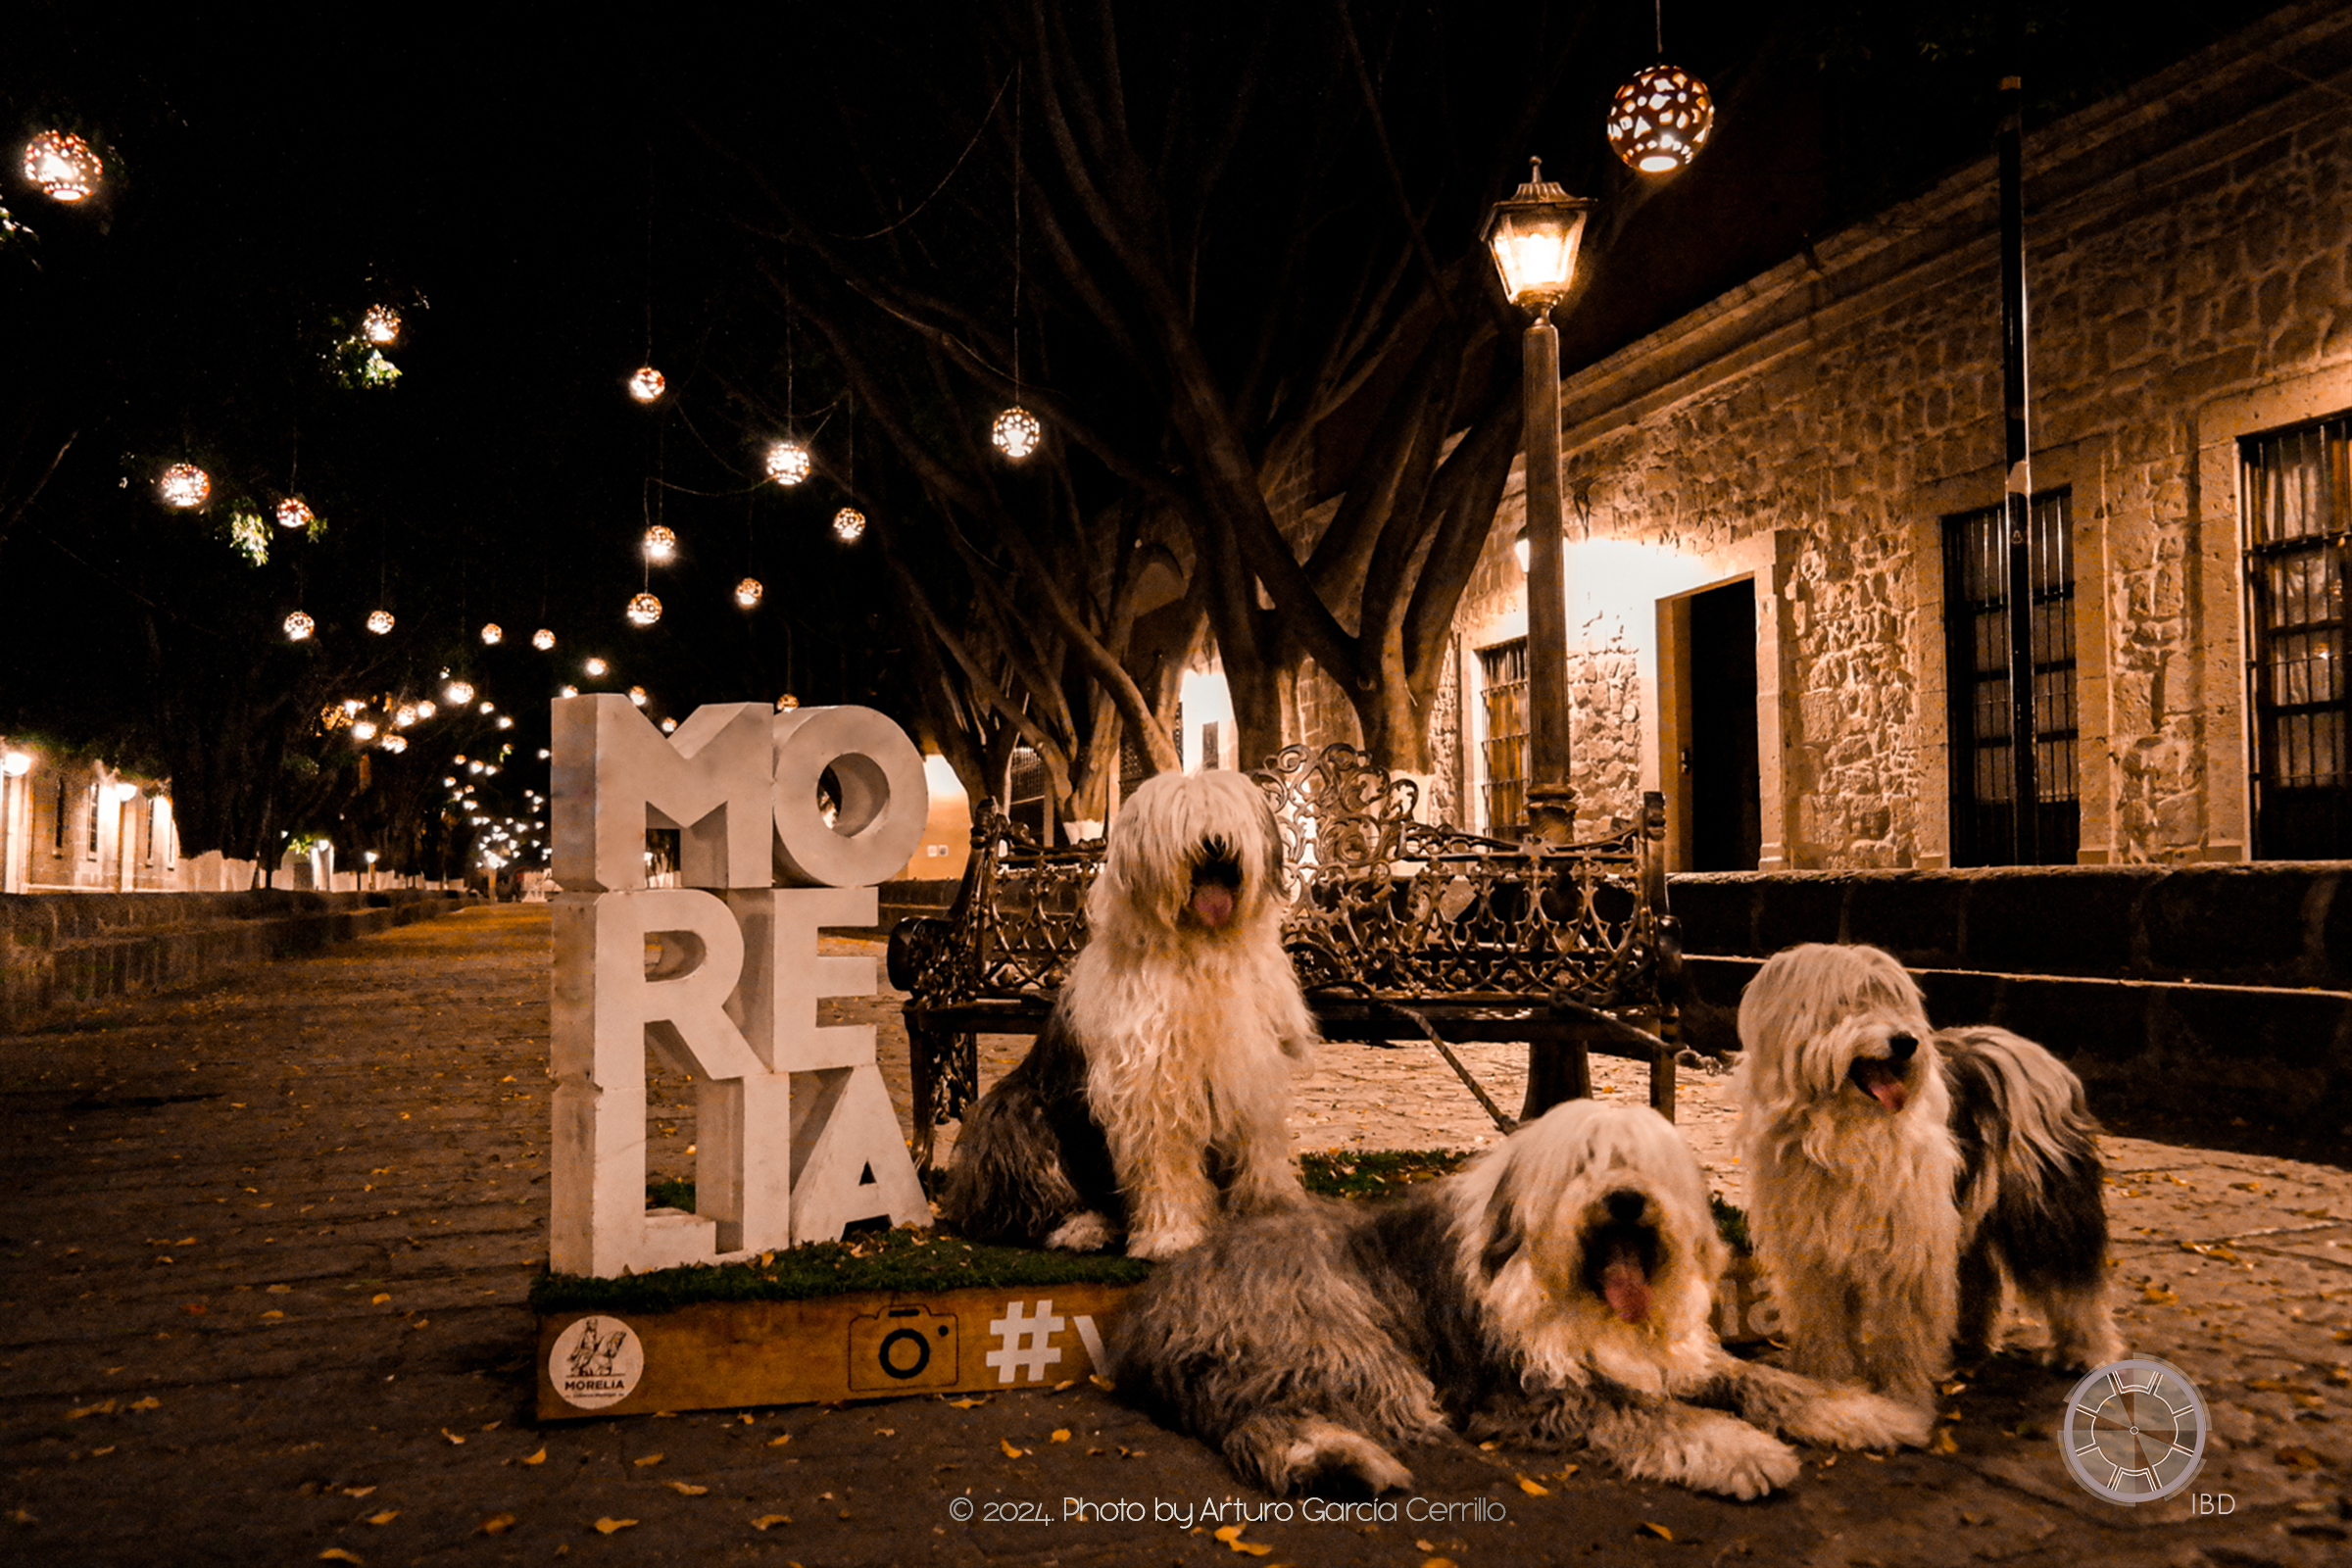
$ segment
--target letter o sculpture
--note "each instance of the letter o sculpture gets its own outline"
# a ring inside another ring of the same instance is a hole
[[[843,706],[785,710],[773,715],[775,869],[778,882],[794,886],[864,887],[879,884],[899,871],[920,843],[928,815],[928,792],[920,754],[902,729],[886,715],[867,708]],[[819,779],[830,768],[840,789],[836,821],[829,825],[817,809]]]

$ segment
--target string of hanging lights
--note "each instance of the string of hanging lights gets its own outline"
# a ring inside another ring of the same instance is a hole
[[[647,528],[643,536],[643,551],[648,560],[655,563],[667,563],[674,557],[678,544],[678,535],[666,525],[655,524]]]

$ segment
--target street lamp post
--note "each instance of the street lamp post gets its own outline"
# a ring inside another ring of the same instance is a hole
[[[1541,178],[1541,160],[1531,160],[1531,177],[1490,214],[1485,234],[1509,298],[1532,317],[1523,338],[1525,497],[1524,563],[1528,593],[1528,758],[1526,807],[1530,836],[1547,846],[1566,846],[1573,838],[1576,796],[1570,784],[1570,713],[1565,653],[1566,612],[1562,547],[1558,346],[1548,313],[1569,293],[1586,220],[1593,204]],[[1584,1040],[1532,1041],[1521,1120],[1531,1120],[1554,1104],[1590,1095],[1589,1055]]]
[[[1573,836],[1576,795],[1570,784],[1570,719],[1565,652],[1566,620],[1559,461],[1560,444],[1558,340],[1548,315],[1571,288],[1584,226],[1592,203],[1541,178],[1541,160],[1532,160],[1530,179],[1492,210],[1485,234],[1508,296],[1532,317],[1523,338],[1525,486],[1528,602],[1529,760],[1525,806],[1531,836],[1549,845],[1566,845]]]

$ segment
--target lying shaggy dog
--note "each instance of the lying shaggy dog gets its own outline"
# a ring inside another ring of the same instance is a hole
[[[1302,1201],[1286,1132],[1292,1061],[1308,1054],[1314,1026],[1281,939],[1283,856],[1267,797],[1242,773],[1158,774],[1129,797],[1112,825],[1104,862],[1088,897],[1089,937],[1032,1052],[988,1092],[963,1125],[941,1209],[950,1223],[973,1238],[1094,1251],[1125,1237],[1129,1256],[1165,1258],[1199,1243],[1223,1202],[1247,1213]]]
[[[1750,1499],[1795,1479],[1798,1456],[1763,1427],[1807,1441],[1860,1448],[1926,1442],[1930,1418],[1887,1399],[1731,1357],[1710,1330],[1712,1293],[1725,1261],[1697,1161],[1673,1127],[1649,1108],[1580,1101],[1558,1106],[1454,1175],[1384,1206],[1330,1202],[1227,1225],[1200,1249],[1154,1271],[1119,1317],[1108,1353],[1120,1386],[1162,1418],[1219,1446],[1241,1477],[1277,1494],[1302,1490],[1375,1493],[1411,1484],[1396,1449],[1454,1429],[1544,1446],[1582,1444],[1628,1474]]]

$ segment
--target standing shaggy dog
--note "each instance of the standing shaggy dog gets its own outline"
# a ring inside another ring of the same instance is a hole
[[[1745,988],[1739,1016],[1744,1057],[1736,1086],[1755,1245],[1778,1281],[1791,1366],[1818,1377],[1854,1377],[1917,1406],[1930,1407],[1955,1348],[1971,1359],[1990,1348],[2001,1309],[2003,1269],[2048,1321],[2051,1361],[2070,1366],[2100,1365],[2122,1354],[2105,1291],[2107,1229],[2095,1134],[2077,1078],[2040,1046],[1995,1027],[1933,1031],[1916,982],[1888,954],[1873,947],[1809,944],[1771,957]]]
[[[1306,1056],[1314,1025],[1280,937],[1283,857],[1269,802],[1247,776],[1229,771],[1155,775],[1129,797],[1112,826],[1105,859],[1087,901],[1090,935],[1032,1052],[983,1098],[963,1126],[942,1206],[946,1218],[971,1237],[1092,1251],[1124,1237],[1129,1256],[1164,1258],[1199,1243],[1224,1200],[1245,1213],[1302,1201],[1286,1132],[1292,1061]]]
[[[1241,1477],[1277,1494],[1301,1490],[1377,1493],[1412,1482],[1394,1448],[1439,1439],[1447,1428],[1547,1446],[1583,1444],[1634,1478],[1669,1481],[1748,1499],[1795,1478],[1797,1455],[1761,1426],[1843,1447],[1924,1443],[1931,1427],[1925,1415],[1857,1389],[1837,1389],[1728,1355],[1709,1327],[1713,1292],[1725,1259],[1697,1161],[1673,1127],[1648,1107],[1578,1101],[1553,1108],[1453,1176],[1381,1206],[1330,1201],[1222,1227],[1204,1247],[1153,1272],[1121,1312],[1108,1352],[1120,1385],[1162,1417],[1217,1446]]]

